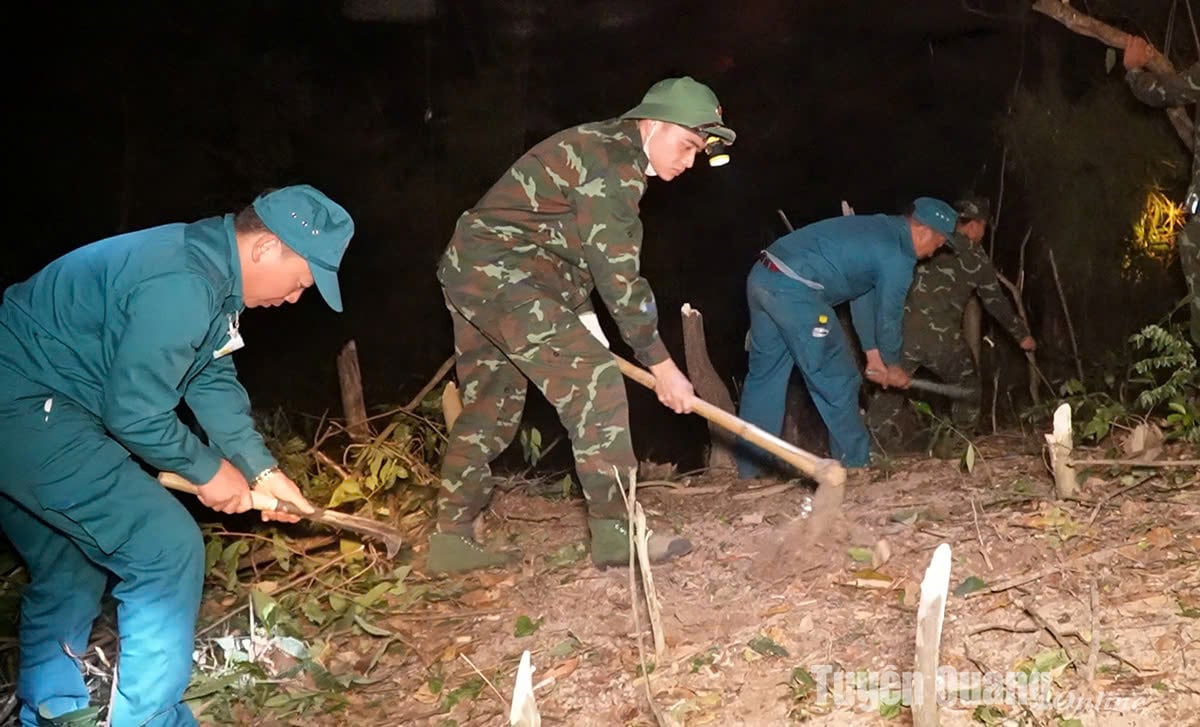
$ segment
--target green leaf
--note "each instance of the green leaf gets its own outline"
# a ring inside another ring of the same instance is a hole
[[[242,674],[234,672],[215,679],[208,679],[197,684],[190,685],[183,697],[183,701],[189,701],[206,697],[224,690],[232,686],[240,680]]]
[[[880,694],[879,711],[880,716],[886,719],[891,719],[900,715],[902,711],[902,696],[900,692],[892,692]]]
[[[690,673],[698,673],[703,667],[713,664],[719,654],[719,649],[713,646],[698,654],[690,659]]]
[[[1016,670],[1029,675],[1036,673],[1047,673],[1052,674],[1064,668],[1070,661],[1062,649],[1050,649],[1039,653],[1033,657],[1025,659],[1017,665]]]
[[[892,514],[891,519],[896,522],[908,525],[913,525],[919,518],[922,513],[918,510],[913,510],[909,511],[898,511]]]
[[[514,629],[514,636],[519,638],[529,636],[536,632],[543,623],[543,618],[536,621],[531,620],[527,615],[520,615],[516,621]]]
[[[754,651],[765,656],[786,657],[789,653],[786,648],[780,645],[768,636],[761,634],[748,642],[748,646]]]
[[[393,633],[379,626],[376,626],[367,621],[360,615],[356,613],[354,616],[354,621],[363,631],[372,636],[381,637],[391,637]]]
[[[871,549],[862,547],[851,547],[848,552],[850,556],[854,561],[862,563],[872,562],[873,553]]]
[[[237,573],[239,558],[249,550],[249,544],[244,540],[237,540],[225,548],[221,556],[221,560],[226,580],[225,586],[227,590],[234,590],[238,584]]]
[[[393,588],[394,584],[389,581],[382,581],[370,589],[367,593],[355,598],[354,602],[365,608],[369,608],[375,604],[386,593]]]
[[[214,536],[207,541],[205,548],[205,573],[209,573],[219,561],[223,550],[223,545],[220,536]]]
[[[329,615],[320,604],[317,598],[310,597],[305,599],[301,606],[302,613],[313,623],[319,626],[324,624]]]
[[[442,708],[448,710],[452,708],[463,700],[474,699],[480,694],[484,685],[483,680],[477,677],[472,677],[458,687],[446,694],[442,701]]]
[[[969,442],[967,448],[963,456],[963,465],[968,473],[973,473],[976,457],[976,450],[974,445]]]
[[[1200,608],[1192,607],[1188,606],[1182,599],[1176,599],[1180,609],[1179,615],[1188,618],[1200,618]]]
[[[261,620],[268,630],[276,624],[276,612],[279,606],[278,602],[270,596],[255,588],[250,591],[251,603],[257,618]]]
[[[976,576],[969,576],[952,591],[955,596],[962,597],[969,593],[981,590],[987,587],[986,582]]]
[[[793,696],[798,698],[807,694],[816,688],[817,684],[815,680],[808,671],[801,667],[794,667],[790,676],[790,680],[793,690]]]
[[[577,542],[564,545],[547,557],[548,564],[555,567],[564,567],[572,565],[582,560],[587,554],[585,545],[581,542]]]
[[[364,497],[360,483],[357,479],[352,477],[344,480],[333,492],[328,503],[328,507],[332,508],[344,503],[360,500]]]
[[[972,716],[974,720],[982,723],[988,727],[993,727],[1000,724],[1007,718],[1007,714],[1003,711],[996,707],[991,705],[980,705],[975,708]]]
[[[337,613],[343,613],[351,603],[347,599],[340,595],[335,593],[331,593],[327,596],[330,607]]]
[[[572,637],[563,640],[550,649],[549,654],[552,658],[561,659],[568,657],[575,652],[579,645],[578,640]]]

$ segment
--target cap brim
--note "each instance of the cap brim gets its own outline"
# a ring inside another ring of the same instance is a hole
[[[952,232],[945,236],[945,241],[944,246],[957,253],[960,251],[960,241],[958,232]]]
[[[727,127],[718,125],[705,127],[701,129],[702,133],[716,136],[728,144],[732,145],[736,139],[736,133],[731,129]]]
[[[317,287],[323,298],[332,309],[339,313],[343,311],[342,299],[337,274],[338,273],[310,263],[310,269]]]

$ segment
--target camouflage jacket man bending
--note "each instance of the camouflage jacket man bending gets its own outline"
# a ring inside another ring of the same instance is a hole
[[[990,218],[988,199],[968,198],[955,203],[958,219],[955,232],[957,255],[940,254],[918,264],[904,308],[902,366],[910,375],[922,367],[944,381],[978,392],[981,387],[975,363],[961,331],[964,309],[972,294],[977,294],[985,308],[1025,351],[1035,350],[1036,343],[1000,288],[994,267],[980,245]],[[903,428],[899,420],[908,410],[903,394],[885,390],[872,401],[869,421],[874,437],[885,448],[895,445]],[[979,396],[954,400],[951,411],[952,422],[961,431],[969,433],[976,426],[980,413]]]
[[[485,551],[472,537],[472,521],[488,503],[494,484],[488,463],[506,449],[517,432],[529,379],[555,408],[572,441],[576,469],[588,504],[592,561],[601,566],[628,563],[625,507],[617,481],[637,465],[631,442],[624,382],[588,302],[591,291],[597,290],[637,359],[655,375],[658,400],[678,413],[689,412],[694,392],[659,338],[654,293],[639,271],[642,231],[638,207],[650,175],[668,182],[691,167],[698,152],[708,151],[711,165],[725,162],[724,147],[735,140],[734,132],[723,125],[720,103],[710,89],[688,77],[663,80],[649,89],[641,104],[619,117],[564,130],[539,143],[520,158],[473,208],[461,215],[437,270],[454,327],[458,377],[465,407],[452,429],[443,465],[437,533],[431,537],[428,565],[431,572],[459,572],[509,563],[515,554]],[[683,538],[656,537],[651,543],[652,556],[659,560],[687,553],[692,545]]]

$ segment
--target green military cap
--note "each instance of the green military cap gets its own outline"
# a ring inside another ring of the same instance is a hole
[[[265,225],[285,244],[308,261],[316,286],[329,306],[340,313],[343,309],[337,273],[344,253],[354,232],[354,222],[346,210],[314,187],[303,184],[285,187],[260,195],[253,203],[253,207]]]
[[[622,119],[649,119],[670,122],[716,137],[728,145],[732,145],[736,138],[736,132],[724,125],[721,103],[710,88],[688,76],[677,78],[670,78],[655,83],[644,96],[641,103],[621,116]]]
[[[955,202],[954,206],[961,220],[966,221],[978,220],[987,223],[991,223],[990,210],[990,203],[988,198],[984,197],[968,196]]]

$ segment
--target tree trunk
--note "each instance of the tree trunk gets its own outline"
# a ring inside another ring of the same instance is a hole
[[[370,435],[367,425],[367,417],[360,370],[355,340],[349,340],[337,357],[337,366],[343,409],[348,431],[353,439],[364,440]]]
[[[1123,51],[1129,39],[1129,34],[1078,11],[1062,0],[1035,0],[1032,9],[1057,21],[1075,33],[1094,38],[1111,47]],[[1172,107],[1165,110],[1175,129],[1189,151],[1193,148],[1193,122],[1183,107]],[[1147,69],[1158,74],[1175,74],[1176,70],[1168,59],[1152,47]]]
[[[708,355],[702,317],[699,311],[685,303],[682,307],[682,327],[687,373],[699,397],[725,411],[737,415],[729,391],[715,370]],[[713,469],[732,469],[734,465],[733,453],[734,439],[728,432],[710,423],[709,428],[711,445],[708,457],[708,468]]]

